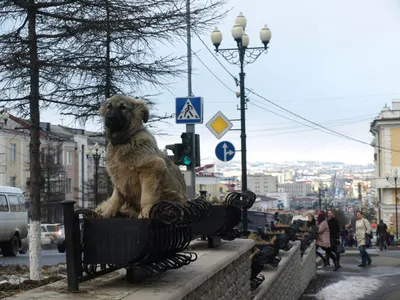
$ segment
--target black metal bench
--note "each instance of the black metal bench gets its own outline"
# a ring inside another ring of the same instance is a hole
[[[131,282],[138,280],[144,274],[158,274],[171,269],[177,269],[189,264],[197,259],[196,253],[185,250],[193,239],[199,238],[208,239],[209,247],[216,247],[220,244],[221,239],[232,240],[240,236],[242,232],[233,228],[241,221],[241,210],[252,206],[255,200],[255,194],[249,191],[243,193],[234,192],[229,194],[222,205],[213,205],[201,198],[192,200],[185,206],[173,202],[163,201],[153,206],[151,210],[149,219],[134,219],[121,217],[109,218],[103,218],[91,210],[83,209],[74,210],[74,201],[63,201],[66,247],[68,291],[79,291],[79,283],[108,273],[123,268],[127,268],[127,279]],[[83,233],[79,227],[79,214],[83,214]]]

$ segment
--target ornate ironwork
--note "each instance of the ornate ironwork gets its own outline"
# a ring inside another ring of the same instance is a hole
[[[265,279],[265,278],[262,274],[258,274],[256,277],[251,279],[250,282],[250,290],[253,291],[257,289],[262,283]]]
[[[216,205],[208,206],[208,212],[202,220],[194,223],[192,232],[194,237],[207,237],[209,242],[209,246],[212,247],[219,244],[218,239],[222,239],[230,241],[242,236],[242,232],[234,228],[239,224],[242,215],[241,210],[250,207],[255,203],[256,196],[252,191],[247,191],[242,193],[238,192],[232,192],[227,195],[224,201],[223,205]],[[211,238],[215,240],[210,243]],[[206,209],[204,205],[203,209]]]
[[[280,257],[277,257],[279,250],[278,248],[272,245],[265,245],[262,249],[254,254],[252,258],[251,265],[251,278],[250,276],[251,285],[250,290],[255,290],[264,280],[264,276],[261,274],[259,274],[263,269],[266,264],[270,265],[275,268],[278,266],[281,259]]]
[[[151,210],[149,219],[134,219],[123,217],[103,218],[95,212],[87,209],[73,210],[74,201],[64,201],[64,218],[66,234],[66,245],[68,276],[68,287],[70,291],[78,291],[80,282],[123,268],[127,268],[127,279],[133,279],[133,273],[139,270],[151,275],[161,273],[171,269],[177,269],[189,264],[197,259],[197,255],[192,252],[184,252],[193,238],[192,231],[193,222],[199,222],[210,215],[210,204],[201,198],[189,201],[187,205],[181,205],[173,202],[163,201],[153,206]],[[82,228],[81,228],[78,214],[83,216]]]
[[[306,250],[311,244],[314,240],[315,239],[316,231],[315,233],[316,228],[314,228],[310,231],[306,230],[302,230],[303,227],[305,223],[301,220],[295,220],[290,227],[286,228],[285,232],[289,237],[291,241],[299,240],[300,242],[300,249],[301,257],[303,256]],[[297,236],[298,233],[301,236]]]
[[[151,219],[156,219],[162,222],[167,225],[181,226],[185,227],[190,225],[197,221],[205,218],[209,216],[210,214],[209,210],[211,206],[211,204],[201,198],[198,198],[187,202],[189,203],[185,206],[174,202],[168,201],[163,201],[154,205],[151,209],[149,214]]]
[[[240,192],[232,192],[228,194],[225,200],[225,205],[232,205],[237,206],[241,208],[245,208],[247,209],[251,208],[254,203],[256,199],[256,194],[251,191],[247,190],[248,191]]]
[[[252,291],[256,289],[264,280],[265,279],[263,275],[259,274],[263,269],[266,261],[266,257],[263,253],[259,252],[258,252],[253,255],[251,262],[251,266],[250,285],[250,290]]]
[[[268,52],[268,48],[262,47],[245,47],[247,48],[243,48],[243,64],[245,65],[254,63],[262,53],[266,53]],[[231,64],[235,65],[239,65],[240,63],[240,52],[242,51],[239,47],[237,48],[232,48],[220,49],[216,50],[216,55],[221,55],[225,60]]]
[[[280,250],[281,249],[285,251],[288,251],[293,247],[289,244],[290,238],[288,235],[284,234],[283,235],[279,235],[275,241],[275,243],[276,247]]]

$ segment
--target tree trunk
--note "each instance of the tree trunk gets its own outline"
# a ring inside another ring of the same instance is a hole
[[[111,57],[111,39],[110,18],[110,11],[109,2],[106,0],[106,16],[107,20],[106,27],[106,68],[105,80],[106,78],[105,87],[105,98],[110,98],[112,93],[111,91],[112,83],[112,78]]]
[[[28,10],[28,31],[29,43],[30,65],[30,115],[31,119],[30,128],[30,182],[31,219],[29,243],[30,275],[30,280],[39,280],[42,278],[41,259],[41,181],[40,154],[40,118],[39,101],[40,97],[39,90],[39,72],[38,55],[36,29],[36,9],[32,8]],[[29,0],[30,3],[34,3],[36,0]]]

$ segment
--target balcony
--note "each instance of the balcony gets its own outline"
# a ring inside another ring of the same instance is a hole
[[[394,184],[388,182],[386,178],[375,178],[377,179],[373,179],[371,183],[372,183],[372,187],[373,186],[376,188],[394,188]],[[400,179],[398,183],[399,188],[400,186]]]

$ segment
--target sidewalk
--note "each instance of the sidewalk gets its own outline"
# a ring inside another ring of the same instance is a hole
[[[397,283],[400,282],[400,251],[396,250],[386,251],[381,251],[378,249],[368,249],[372,259],[372,265],[366,268],[357,267],[360,262],[359,251],[354,248],[341,255],[341,263],[342,267],[338,272],[334,272],[332,267],[323,268],[319,267],[315,278],[310,284],[300,300],[313,300],[311,299],[325,300],[396,300],[400,299],[400,285]]]

